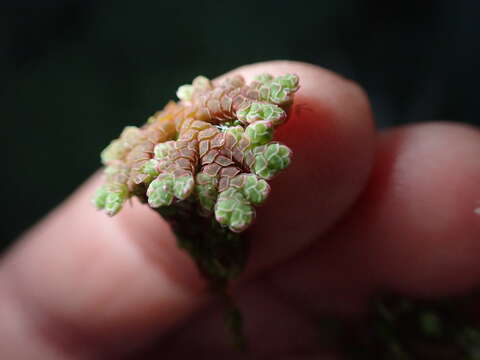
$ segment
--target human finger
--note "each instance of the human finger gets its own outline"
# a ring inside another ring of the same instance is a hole
[[[78,357],[88,357],[92,354],[112,355],[132,350],[171,328],[194,311],[204,300],[204,284],[188,256],[178,249],[168,226],[154,212],[136,202],[114,218],[101,217],[89,204],[89,198],[100,182],[95,176],[64,204],[28,233],[4,259],[0,267],[0,290],[10,313],[22,316],[28,333],[33,333],[57,352],[73,354]],[[257,271],[293,254],[323,231],[348,208],[360,191],[368,175],[372,151],[373,130],[368,101],[358,86],[332,73],[312,65],[292,62],[272,62],[252,65],[237,70],[248,78],[262,72],[299,74],[302,83],[292,118],[279,133],[279,139],[294,149],[296,155],[291,169],[275,181],[270,201],[259,212],[259,220],[249,235],[253,240],[253,267]],[[7,349],[36,352],[37,358],[42,358],[35,347],[22,347],[20,343],[27,343],[24,330],[14,338],[2,337]],[[323,219],[319,222],[313,214],[322,214]],[[269,238],[281,240],[273,246]],[[8,322],[2,325],[8,334]]]

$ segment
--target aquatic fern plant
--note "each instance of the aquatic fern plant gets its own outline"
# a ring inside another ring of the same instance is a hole
[[[228,281],[238,275],[244,267],[247,254],[247,244],[240,234],[251,225],[255,217],[255,207],[264,203],[270,191],[268,181],[290,164],[292,152],[288,147],[273,140],[275,129],[286,121],[299,83],[298,76],[291,74],[275,77],[263,73],[247,85],[241,76],[233,76],[216,85],[205,77],[199,76],[190,84],[180,86],[177,92],[178,102],[169,102],[164,109],[152,115],[142,127],[127,126],[118,138],[112,141],[100,155],[104,167],[105,181],[94,196],[93,202],[97,208],[112,216],[118,213],[129,198],[136,197],[162,215],[171,225],[177,237],[179,245],[190,253],[202,274],[208,279],[212,290],[224,298],[230,310],[229,323],[237,338],[237,342],[241,342],[241,324],[239,314],[227,294]]]

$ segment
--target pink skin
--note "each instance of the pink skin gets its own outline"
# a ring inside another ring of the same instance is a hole
[[[252,256],[245,274],[236,286],[238,298],[245,314],[247,331],[255,358],[308,359],[323,354],[327,358],[336,358],[318,345],[314,317],[324,314],[361,314],[370,295],[385,289],[425,297],[462,293],[480,284],[480,218],[474,211],[480,199],[480,133],[473,128],[447,123],[434,123],[398,128],[376,135],[366,95],[357,85],[330,72],[312,65],[282,61],[251,65],[234,70],[249,80],[263,71],[278,75],[290,72],[301,76],[292,118],[277,131],[278,139],[294,150],[292,165],[273,181],[269,201],[258,210],[257,222],[248,233],[252,240]],[[203,281],[189,257],[176,247],[175,240],[168,227],[153,211],[135,201],[112,219],[95,211],[88,201],[101,180],[96,174],[59,207],[33,228],[5,255],[0,265],[0,359],[53,359],[184,358],[201,357],[235,358],[227,345],[218,307],[212,306]]]

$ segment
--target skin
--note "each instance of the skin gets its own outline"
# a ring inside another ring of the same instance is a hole
[[[273,180],[271,197],[258,212],[257,222],[247,234],[252,240],[252,255],[245,274],[235,285],[235,295],[244,313],[252,357],[256,359],[337,359],[335,353],[320,346],[316,319],[327,314],[357,316],[363,313],[369,297],[381,291],[396,291],[406,295],[425,298],[464,293],[480,284],[480,219],[474,211],[480,204],[480,133],[476,128],[445,122],[425,123],[375,132],[367,95],[358,85],[324,69],[304,63],[280,61],[250,65],[233,70],[249,80],[256,74],[267,72],[278,75],[290,72],[300,75],[301,85],[291,120],[277,131],[279,140],[295,150],[292,166]],[[71,359],[242,358],[230,349],[221,318],[221,310],[205,289],[205,284],[188,256],[176,247],[175,240],[167,225],[153,211],[135,201],[113,219],[97,213],[89,201],[101,178],[95,174],[68,199],[23,236],[2,258],[0,268],[0,359]]]

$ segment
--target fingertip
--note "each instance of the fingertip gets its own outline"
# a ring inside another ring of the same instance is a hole
[[[416,297],[433,297],[458,295],[474,290],[480,284],[480,210],[480,131],[475,127],[443,122],[436,122],[396,128],[383,133],[378,140],[375,164],[367,187],[345,218],[326,234],[288,263],[276,268],[268,279],[292,300],[317,314],[334,313],[353,315],[367,310],[368,303],[374,294],[385,291]]]
[[[265,205],[258,210],[258,221],[252,228],[250,237],[254,239],[251,264],[254,268],[266,266],[291,256],[316,238],[341,216],[355,200],[365,184],[373,162],[375,131],[369,100],[365,92],[359,85],[332,72],[312,64],[293,61],[272,61],[242,67],[226,75],[241,73],[247,80],[260,73],[269,73],[275,76],[287,73],[298,74],[300,81],[289,120],[276,131],[277,139],[292,149],[293,153],[291,166],[273,180],[271,196]]]
[[[350,250],[356,252],[358,261],[355,265],[367,274],[375,274],[380,288],[417,296],[433,296],[450,295],[468,291],[479,284],[480,268],[478,260],[480,256],[480,219],[476,212],[480,198],[480,132],[475,128],[449,123],[428,123],[403,127],[383,133],[379,141],[375,166],[368,187],[348,216],[332,233],[329,241],[343,241]]]

